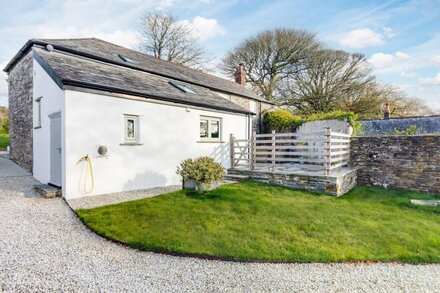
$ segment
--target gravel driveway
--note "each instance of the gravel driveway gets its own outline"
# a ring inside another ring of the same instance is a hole
[[[32,190],[33,178],[9,161],[0,157],[0,292],[19,291],[79,291],[104,292],[151,291],[244,291],[248,292],[263,291],[311,291],[388,292],[392,291],[421,292],[440,292],[440,265],[365,264],[259,264],[212,261],[190,258],[183,258],[136,251],[103,239],[86,229],[62,199],[43,199]]]

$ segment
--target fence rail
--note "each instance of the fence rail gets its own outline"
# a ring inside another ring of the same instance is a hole
[[[347,165],[349,157],[350,147],[350,135],[344,133],[334,132],[329,128],[324,131],[305,133],[277,133],[274,131],[269,134],[259,134],[253,133],[251,139],[236,139],[232,134],[230,139],[231,159],[232,168],[243,167],[253,170],[260,166],[269,166],[274,172],[277,167],[291,164],[321,166],[325,174],[330,174],[332,170],[342,167]]]

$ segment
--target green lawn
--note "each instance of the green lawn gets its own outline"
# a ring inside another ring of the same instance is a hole
[[[253,182],[244,182],[223,186],[200,197],[196,192],[182,191],[145,199],[87,210],[79,210],[78,214],[82,221],[100,235],[120,241],[132,247],[144,250],[176,252],[238,260],[255,260],[317,262],[338,261],[399,261],[415,263],[420,262],[440,262],[440,207],[413,207],[409,202],[410,198],[429,199],[435,197],[424,194],[406,191],[391,190],[375,187],[359,187],[339,198]]]
[[[0,132],[0,149],[5,148],[8,146],[9,146],[9,135],[7,134],[1,134]]]

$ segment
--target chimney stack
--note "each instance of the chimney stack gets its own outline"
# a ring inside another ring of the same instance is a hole
[[[244,69],[244,64],[242,63],[240,63],[234,75],[235,79],[235,82],[241,85],[245,85],[246,83],[246,75]]]
[[[385,119],[389,119],[390,117],[390,107],[389,103],[385,103],[383,108],[384,118]]]

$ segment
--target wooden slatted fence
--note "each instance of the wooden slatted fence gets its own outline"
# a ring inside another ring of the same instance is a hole
[[[273,172],[278,166],[293,165],[306,165],[321,166],[325,174],[330,174],[332,170],[342,167],[347,165],[349,157],[350,147],[350,135],[339,132],[334,132],[328,127],[325,131],[305,133],[277,133],[274,131],[269,134],[259,134],[253,133],[251,139],[237,139],[231,135],[230,143],[232,168],[246,168],[253,170],[259,166],[270,166]]]

